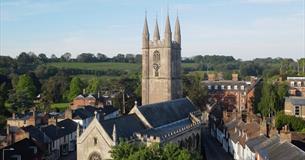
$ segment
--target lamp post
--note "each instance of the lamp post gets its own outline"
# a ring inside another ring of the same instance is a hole
[[[15,149],[13,148],[9,148],[7,149],[3,149],[3,153],[2,151],[3,156],[3,160],[5,159],[5,154],[4,156],[5,150],[13,151]]]

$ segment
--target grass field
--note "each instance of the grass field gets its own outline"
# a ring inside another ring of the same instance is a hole
[[[139,64],[131,63],[118,63],[108,62],[92,63],[74,62],[57,62],[53,63],[50,63],[46,65],[53,66],[59,68],[70,68],[75,69],[94,70],[107,70],[111,69],[116,70],[135,71],[139,71],[140,70],[140,66]]]
[[[69,103],[54,103],[52,104],[51,105],[51,110],[54,110],[59,109],[60,111],[64,111],[69,105]]]
[[[106,62],[92,63],[74,62],[56,62],[54,63],[49,63],[46,65],[53,66],[59,68],[70,68],[79,69],[98,70],[105,70],[109,69],[118,70],[137,71],[140,71],[140,64],[132,63],[122,63]],[[197,67],[198,64],[194,63],[184,63],[183,62],[182,67]]]

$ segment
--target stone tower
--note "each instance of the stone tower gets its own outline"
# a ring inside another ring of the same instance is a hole
[[[166,20],[164,35],[164,37],[161,41],[160,37],[158,23],[156,19],[156,22],[152,41],[150,37],[146,16],[144,22],[144,26],[142,38],[142,105],[170,100],[180,98],[182,95],[181,67],[181,40],[180,25],[178,17],[177,17],[175,25],[174,40],[172,40],[172,35],[169,17],[167,15]]]

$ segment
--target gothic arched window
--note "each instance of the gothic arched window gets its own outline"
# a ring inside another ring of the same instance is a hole
[[[101,155],[99,153],[95,152],[94,152],[92,153],[91,153],[88,160],[102,160]]]
[[[160,62],[160,53],[157,51],[156,50],[153,54],[153,66],[155,73],[154,74],[157,78],[159,76]]]

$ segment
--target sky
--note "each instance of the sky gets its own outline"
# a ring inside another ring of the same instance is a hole
[[[44,53],[48,56],[54,54],[59,56],[66,52],[70,52],[74,57],[81,53],[103,53],[110,57],[120,53],[125,53],[141,54],[141,39],[145,14],[146,9],[150,32],[152,37],[155,21],[158,20],[160,31],[162,38],[164,30],[165,18],[168,12],[171,20],[172,32],[174,32],[174,24],[176,16],[179,16],[181,26],[182,42],[182,57],[190,57],[196,55],[226,55],[233,56],[237,59],[249,60],[254,58],[279,57],[298,59],[305,56],[305,0],[0,0],[0,55],[7,55],[15,57],[22,52]]]

